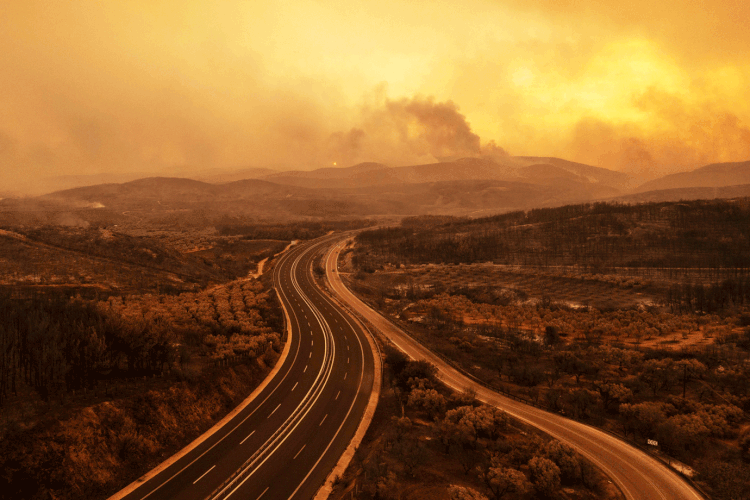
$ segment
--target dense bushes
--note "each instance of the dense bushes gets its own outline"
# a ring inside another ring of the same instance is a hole
[[[411,361],[392,346],[385,345],[386,383],[390,386],[379,406],[378,412],[384,412],[392,396],[401,404],[387,411],[392,412],[386,429],[374,431],[378,437],[367,458],[355,454],[355,464],[361,466],[360,493],[365,498],[401,498],[405,492],[423,491],[425,495],[437,495],[443,482],[459,480],[461,485],[445,485],[452,500],[479,500],[513,498],[525,498],[527,494],[543,497],[558,498],[563,487],[577,498],[609,498],[610,494],[600,473],[569,446],[521,426],[500,409],[479,403],[471,393],[448,393],[436,380],[434,367],[423,361]]]
[[[55,394],[60,396],[69,390],[91,387],[104,373],[119,369],[121,363],[131,373],[157,372],[170,361],[174,337],[168,326],[162,322],[124,322],[120,318],[107,316],[94,305],[76,300],[70,301],[64,298],[16,299],[0,296],[0,385],[0,405],[11,392],[15,393],[21,383],[33,387],[45,401]]]
[[[397,227],[383,228],[360,233],[356,238],[362,248],[355,251],[355,263],[363,269],[377,268],[384,263],[473,263],[490,261],[503,264],[543,266],[570,265],[599,269],[620,267],[730,269],[740,268],[743,274],[750,265],[750,210],[746,200],[732,201],[719,200],[635,205],[623,205],[599,203],[517,212],[479,219],[410,220]],[[750,291],[744,286],[726,286],[722,297],[731,297],[734,302],[750,302]]]
[[[664,308],[600,310],[515,302],[500,304],[471,300],[466,296],[437,293],[420,297],[397,296],[379,303],[420,341],[483,381],[553,410],[627,436],[645,447],[648,440],[657,441],[659,449],[695,469],[695,477],[718,499],[745,498],[735,492],[750,490],[749,476],[730,477],[730,471],[743,471],[750,463],[750,439],[746,430],[750,408],[750,347],[745,310],[723,315],[675,314]],[[421,378],[397,377],[399,386],[408,391],[405,405],[439,424],[446,433],[452,423],[440,418],[442,412],[453,415],[455,408],[450,399],[440,399]],[[563,467],[550,451],[544,457],[556,462],[563,486],[569,477]],[[527,466],[530,456],[499,467],[506,469]],[[383,273],[378,273],[367,282],[377,284]]]
[[[208,350],[207,354],[220,358],[240,354],[261,355],[269,345],[280,352],[279,335],[283,323],[274,297],[257,281],[242,281],[215,288],[209,292],[174,295],[149,295],[114,297],[98,304],[52,296],[23,299],[0,297],[0,405],[23,384],[33,387],[43,400],[47,400],[54,395],[63,398],[66,392],[93,387],[102,378],[160,373],[185,360],[188,355],[186,348]]]
[[[199,380],[181,382],[166,390],[153,391],[128,399],[109,401],[89,407],[65,420],[44,420],[29,429],[15,425],[6,430],[0,442],[0,499],[45,499],[104,498],[136,478],[207,429],[251,392],[266,372],[255,363],[205,373]]]

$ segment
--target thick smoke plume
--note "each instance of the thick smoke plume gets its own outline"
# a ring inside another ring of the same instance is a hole
[[[336,132],[330,136],[326,156],[329,161],[347,165],[365,161],[375,161],[392,164],[412,164],[442,161],[464,157],[491,156],[507,156],[506,152],[492,141],[482,146],[480,137],[472,129],[466,118],[452,101],[436,102],[434,98],[413,97],[394,100],[384,99],[376,105],[363,107],[359,125],[346,132]]]

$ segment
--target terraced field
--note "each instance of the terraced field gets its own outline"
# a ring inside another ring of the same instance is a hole
[[[466,289],[494,289],[510,298],[525,300],[549,300],[575,306],[591,306],[601,309],[628,308],[651,304],[658,300],[659,292],[647,279],[613,279],[607,276],[579,276],[561,275],[539,269],[489,264],[472,264],[468,265],[424,265],[410,266],[400,269],[392,268],[365,275],[364,286],[391,291],[395,296],[421,290],[459,292]]]

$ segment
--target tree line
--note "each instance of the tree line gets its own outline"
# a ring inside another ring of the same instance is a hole
[[[144,321],[126,322],[117,317],[106,315],[93,304],[54,296],[18,299],[5,296],[0,298],[0,405],[5,403],[9,395],[17,393],[22,383],[31,386],[46,402],[54,395],[63,395],[67,391],[90,388],[101,378],[116,371],[129,375],[159,372],[170,362],[173,352],[171,345],[175,339],[167,323],[160,321]]]
[[[599,498],[607,498],[603,475],[569,446],[526,430],[500,409],[479,403],[470,392],[449,394],[437,381],[435,367],[424,361],[410,361],[392,346],[384,345],[386,388],[381,403],[383,414],[390,416],[382,431],[366,453],[356,453],[353,461],[360,472],[358,483],[364,498],[395,498],[409,489],[410,484],[425,482],[420,476],[428,464],[433,485],[460,480],[461,487],[453,484],[447,488],[451,499],[466,499],[481,500],[525,497],[530,494],[540,498],[556,498],[563,488]]]
[[[669,306],[672,311],[681,313],[686,312],[711,313],[718,312],[729,306],[750,305],[750,277],[742,276],[725,280],[723,282],[704,285],[700,283],[673,284],[667,291],[665,299],[665,305]]]
[[[571,265],[600,269],[623,267],[740,269],[742,275],[750,266],[750,204],[744,199],[632,205],[600,203],[513,212],[491,217],[470,220],[458,218],[413,218],[405,220],[401,226],[364,231],[356,238],[364,248],[355,254],[363,268],[376,268],[386,262],[411,263],[469,263],[490,261],[501,264],[542,266]]]

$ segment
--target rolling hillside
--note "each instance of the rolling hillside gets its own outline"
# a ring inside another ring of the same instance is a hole
[[[647,182],[637,188],[636,192],[641,192],[668,189],[687,188],[698,188],[732,186],[750,184],[750,161],[712,164],[691,171],[672,174]]]
[[[393,167],[377,163],[363,163],[349,167],[272,173],[260,179],[247,179],[217,184],[186,178],[151,177],[123,183],[110,183],[64,190],[36,198],[0,200],[0,224],[35,222],[70,225],[77,221],[83,224],[102,219],[113,224],[127,224],[138,218],[154,220],[177,227],[188,225],[212,226],[218,218],[225,216],[271,221],[341,219],[428,214],[480,216],[539,207],[553,207],[567,204],[606,200],[628,203],[706,199],[746,196],[750,188],[750,162],[711,165],[689,172],[675,174],[644,184],[635,193],[625,188],[632,179],[622,173],[552,157],[510,157],[502,162],[484,158],[468,158],[431,164]],[[252,169],[254,175],[264,174],[264,169]]]
[[[320,188],[359,188],[397,184],[415,184],[435,182],[481,180],[519,181],[532,184],[547,184],[551,178],[562,178],[582,184],[597,184],[609,187],[615,191],[619,190],[627,183],[628,175],[605,169],[554,158],[528,157],[509,157],[506,161],[500,162],[487,158],[462,158],[458,160],[419,165],[392,167],[377,163],[362,163],[351,167],[337,168],[324,168],[311,171],[295,171],[283,172],[265,176],[265,180],[281,184]]]

